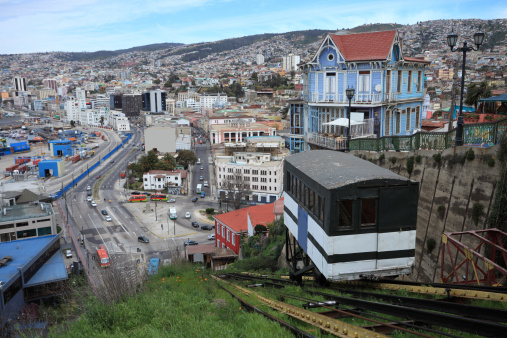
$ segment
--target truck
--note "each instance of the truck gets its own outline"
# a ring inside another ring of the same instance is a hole
[[[121,171],[120,174],[120,178],[122,178],[122,179],[126,177],[126,175],[125,171]]]
[[[99,248],[98,250],[97,248],[97,254],[99,258],[98,263],[99,261],[100,266],[105,268],[106,267],[110,266],[110,262],[106,248],[104,245],[100,245]]]

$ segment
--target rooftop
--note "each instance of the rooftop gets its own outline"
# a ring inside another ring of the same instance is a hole
[[[33,218],[47,216],[55,214],[52,207],[50,203],[39,203],[37,204],[23,204],[3,207],[0,217],[0,222],[4,222],[20,220],[29,218]]]
[[[265,225],[274,221],[275,219],[274,207],[276,202],[274,203],[252,206],[214,216],[217,221],[227,226],[237,233],[244,231],[248,231],[248,216],[252,225],[262,224]]]
[[[326,150],[313,150],[289,156],[285,159],[286,163],[294,167],[305,175],[312,179],[322,186],[327,189],[334,189],[346,186],[351,184],[375,180],[381,180],[410,181],[410,180],[378,166],[368,161],[363,160],[353,155],[336,151]]]

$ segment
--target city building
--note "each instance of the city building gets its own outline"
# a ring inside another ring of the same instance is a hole
[[[92,109],[101,108],[105,108],[110,109],[110,97],[107,95],[101,94],[97,94],[95,97],[91,98],[91,105]]]
[[[124,116],[126,115],[120,112],[116,112],[112,111],[110,115],[111,115],[109,122],[109,124],[114,130],[119,131],[130,131],[130,123],[127,117]]]
[[[221,200],[238,192],[238,187],[237,183],[241,183],[240,192],[245,201],[262,202],[262,203],[273,202],[282,196],[283,180],[283,159],[270,153],[252,152],[234,152],[232,156],[218,155],[215,156],[215,180],[217,183],[217,190]]]
[[[250,119],[238,119],[226,124],[209,124],[209,130],[210,140],[211,144],[220,144],[226,142],[243,142],[247,137],[258,136],[274,136],[276,133],[276,128],[259,123],[254,122],[250,122]]]
[[[241,237],[246,236],[253,236],[254,232],[255,226],[260,224],[266,226],[278,219],[283,212],[283,199],[273,203],[256,206],[252,206],[232,211],[214,216],[215,222],[215,246],[221,248],[227,248],[232,250],[239,255]],[[282,208],[277,207],[276,204],[281,204]]]
[[[13,88],[15,92],[16,96],[18,96],[18,92],[25,92],[27,91],[26,78],[24,77],[14,77],[13,82]]]
[[[421,115],[423,100],[424,74],[425,67],[431,62],[404,56],[399,34],[396,30],[342,35],[328,34],[311,60],[301,65],[304,85],[302,101],[292,101],[290,107],[290,121],[291,133],[288,137],[292,152],[308,150],[309,146],[337,150],[347,149],[347,123],[342,124],[340,118],[351,118],[352,124],[350,132],[352,139],[359,137],[378,137],[394,135],[410,135],[421,128]],[[351,113],[348,112],[349,101],[346,95],[346,88],[353,88],[355,92],[351,102]]]
[[[58,81],[55,79],[44,79],[43,82],[43,84],[45,88],[49,88],[55,90],[55,93],[58,89]]]
[[[182,172],[178,170],[178,171],[152,170],[148,172],[143,174],[143,184],[144,190],[162,190],[169,187],[182,187]]]
[[[77,102],[79,109],[85,109],[87,108],[86,103],[86,92],[84,89],[80,88],[76,88],[74,92],[75,92],[75,94],[74,96]]]
[[[2,207],[0,218],[0,242],[4,242],[33,237],[37,237],[55,234],[57,234],[57,230],[53,208],[50,203],[39,203],[35,204],[23,204],[6,206]]]
[[[144,132],[145,140],[145,149],[146,153],[151,150],[155,149],[160,152],[165,153],[176,153],[176,140],[177,136],[176,131],[176,124],[165,124],[161,126],[153,126],[146,128]]]
[[[167,93],[159,89],[155,90],[151,90],[143,94],[144,98],[144,104],[143,109],[152,113],[160,113],[166,111],[166,105]]]
[[[256,57],[256,64],[259,65],[264,64],[265,60],[263,55],[261,54],[257,54]]]
[[[298,65],[300,62],[300,56],[290,53],[289,55],[283,57],[283,62],[282,66],[284,70],[289,71],[293,71],[297,70]]]
[[[209,94],[201,95],[199,98],[200,108],[208,109],[213,108],[215,103],[221,104],[223,105],[222,107],[226,105],[228,101],[227,100],[227,96],[226,94],[222,94],[218,93],[220,94]]]
[[[140,112],[142,108],[142,98],[141,94],[123,94],[122,97],[122,102],[121,107],[122,111],[127,117],[138,116],[140,115]],[[116,110],[116,106],[115,104],[115,108]]]

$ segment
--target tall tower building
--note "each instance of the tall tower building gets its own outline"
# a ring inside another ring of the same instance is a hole
[[[18,94],[18,92],[26,92],[26,78],[24,77],[15,77],[13,80],[13,86],[16,93],[16,96],[20,96]]]
[[[56,92],[58,89],[58,83],[56,79],[44,79],[43,82],[43,86],[44,84],[45,88],[50,88],[55,90]]]
[[[259,65],[263,64],[265,60],[263,55],[261,54],[257,54],[256,57],[256,61],[257,65]]]
[[[300,56],[296,55],[295,55],[291,53],[287,56],[283,57],[283,69],[287,71],[297,70],[297,66],[300,62]]]

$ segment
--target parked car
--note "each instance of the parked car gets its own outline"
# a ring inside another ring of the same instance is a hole
[[[254,206],[257,204],[254,202],[248,202],[248,205],[252,205]]]
[[[113,164],[115,162],[114,158],[113,161],[112,159],[110,163]]]
[[[133,191],[135,192],[131,192],[131,195],[138,195],[142,194],[138,191]]]
[[[92,191],[87,191],[87,196],[92,196]]]
[[[72,258],[72,251],[71,250],[68,250],[65,252],[66,258]]]
[[[204,169],[202,165],[200,168],[200,170],[203,170]]]
[[[103,209],[101,211],[102,215],[108,215],[108,214],[107,210]]]
[[[174,203],[177,201],[173,198],[169,199],[168,198],[167,203]]]
[[[201,198],[204,198],[205,196],[205,192],[202,192],[201,194]]]
[[[101,177],[101,175],[98,175],[97,174],[96,179],[100,179]]]
[[[191,223],[193,227],[198,228],[199,226],[198,222],[193,221],[192,223]]]
[[[147,192],[142,192],[141,194],[148,196],[151,196],[151,193]]]
[[[91,205],[92,207],[96,207],[97,205],[95,201],[91,201]]]
[[[107,222],[111,222],[112,220],[113,219],[109,216],[106,216],[105,219]]]
[[[184,242],[184,246],[197,245],[198,245],[198,242],[197,242],[193,240],[188,240]]]
[[[87,188],[87,191],[89,191],[91,190],[91,186],[87,186],[86,190]]]
[[[212,235],[208,235],[208,240],[215,240],[215,234],[210,234]]]
[[[142,235],[138,237],[138,241],[144,243],[148,243],[150,242],[148,238],[146,236]]]
[[[202,225],[201,228],[201,230],[212,230],[213,228],[209,225]]]
[[[196,202],[198,199],[199,198],[195,197],[192,199],[192,202]]]
[[[190,212],[186,212],[185,214],[185,218],[187,218],[187,219],[191,217],[191,216]]]
[[[204,181],[203,186],[205,187],[209,187],[208,181]]]
[[[88,202],[92,202],[92,197],[90,196],[88,196],[87,199]]]
[[[204,180],[203,176],[200,176],[199,180],[202,181]]]

